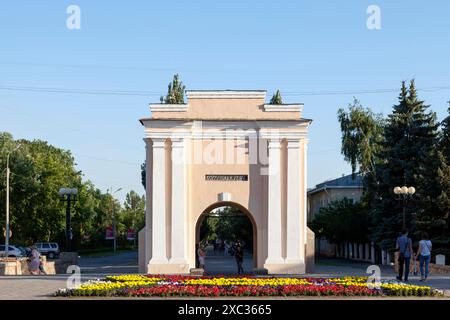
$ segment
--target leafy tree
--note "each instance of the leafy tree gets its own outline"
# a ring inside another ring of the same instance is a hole
[[[6,153],[11,149],[6,146],[21,143],[21,148],[11,156],[10,168],[12,173],[10,186],[11,194],[10,198],[11,204],[10,214],[14,240],[30,242],[41,240],[47,241],[64,237],[65,221],[64,204],[59,200],[58,189],[64,186],[81,187],[81,178],[74,166],[74,160],[70,152],[56,148],[43,141],[37,140],[33,141],[21,140],[15,142],[9,134],[2,134],[0,138],[1,154],[1,169],[5,168]],[[4,220],[5,212],[4,204],[5,198],[5,184],[3,178],[0,185],[2,204],[0,208],[0,215]]]
[[[368,241],[368,208],[361,202],[354,203],[352,199],[344,198],[344,199],[335,201],[331,203],[326,207],[321,208],[311,223],[311,227],[318,237],[324,237],[331,243],[338,244],[344,242],[350,242],[363,243]]]
[[[145,206],[146,204],[144,196],[139,196],[135,191],[131,190],[126,196],[126,198],[121,215],[121,220],[124,225],[127,229],[131,228],[136,231],[142,229],[145,225]]]
[[[279,105],[283,104],[282,99],[282,98],[281,94],[279,90],[277,90],[275,94],[272,97],[270,101],[270,104]]]
[[[342,136],[342,144],[341,151],[345,158],[351,165],[353,176],[358,171],[364,175],[368,173],[373,174],[376,160],[376,154],[379,150],[383,131],[383,120],[381,114],[374,114],[370,108],[364,108],[356,98],[351,105],[350,103],[348,112],[341,108],[338,111],[338,119],[340,123]]]
[[[168,84],[168,92],[164,100],[165,104],[184,104],[184,97],[185,87],[181,81],[180,82],[179,76],[177,73],[173,78],[172,82]]]
[[[232,207],[224,207],[213,214],[209,214],[204,220],[200,228],[200,239],[203,241],[210,241],[218,238],[223,240],[234,241],[244,241],[246,245],[246,248],[252,250],[253,246],[253,227],[249,218],[237,209]]]
[[[104,194],[89,181],[82,182],[82,176],[75,166],[74,159],[69,151],[63,150],[50,145],[43,141],[14,140],[10,134],[0,132],[0,171],[2,178],[0,182],[0,223],[4,226],[5,214],[5,191],[6,187],[4,176],[6,164],[6,154],[20,143],[21,148],[12,154],[10,164],[11,171],[10,186],[10,215],[11,229],[13,233],[11,240],[13,244],[22,244],[27,246],[37,241],[55,241],[60,243],[64,249],[65,239],[65,215],[66,203],[61,201],[58,192],[60,187],[74,187],[78,189],[78,195],[76,203],[71,212],[73,237],[72,243],[74,249],[111,245],[104,239],[106,227],[112,225],[112,205],[114,205],[117,215],[118,226],[120,230],[128,226],[122,227],[121,218],[121,204],[109,194]]]

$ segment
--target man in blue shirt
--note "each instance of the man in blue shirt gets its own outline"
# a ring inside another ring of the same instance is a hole
[[[403,270],[405,274],[404,277],[404,281],[407,282],[409,273],[410,265],[410,260],[413,252],[411,239],[408,236],[408,230],[403,228],[401,236],[397,238],[396,245],[396,249],[399,253],[398,259],[399,269],[399,275],[397,276],[397,280],[402,281],[403,275]]]

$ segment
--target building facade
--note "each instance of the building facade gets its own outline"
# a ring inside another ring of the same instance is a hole
[[[345,175],[339,178],[330,180],[317,184],[315,188],[308,190],[307,195],[308,202],[307,217],[308,224],[313,220],[315,215],[319,212],[321,207],[326,207],[331,203],[345,198],[350,199],[356,202],[360,201],[363,191],[363,183],[361,175],[357,174],[354,178],[352,175]],[[335,257],[337,253],[337,248],[335,244],[330,244],[326,238],[317,238],[315,243],[316,255],[330,257]]]
[[[347,198],[356,202],[360,201],[363,191],[363,183],[361,175],[357,174],[354,178],[350,175],[342,176],[342,177],[330,180],[317,184],[315,188],[308,190],[307,194],[308,200],[308,212],[307,214],[309,223],[313,220],[315,214],[317,214],[322,207],[327,207],[331,202]]]
[[[218,207],[233,206],[248,216],[252,222],[254,231],[254,267],[260,269],[265,268],[271,274],[301,274],[306,272],[307,257],[313,257],[314,241],[308,240],[307,217],[306,160],[308,127],[312,121],[302,118],[303,104],[270,105],[265,103],[266,91],[186,91],[187,104],[150,104],[151,117],[140,120],[145,129],[146,157],[146,196],[147,200],[146,227],[140,232],[140,271],[155,274],[188,274],[196,265],[196,245],[199,239],[199,223],[205,214]]]

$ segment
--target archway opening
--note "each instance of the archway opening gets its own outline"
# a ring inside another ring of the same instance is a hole
[[[201,260],[200,255],[205,254],[204,265],[205,274],[212,275],[234,275],[239,273],[237,259],[239,255],[243,254],[242,265],[244,274],[251,274],[256,266],[256,226],[252,216],[246,209],[236,204],[227,202],[211,206],[204,211],[198,220],[196,228],[196,263],[197,267],[201,267]]]

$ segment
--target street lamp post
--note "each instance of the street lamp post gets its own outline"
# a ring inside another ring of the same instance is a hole
[[[111,199],[112,213],[113,233],[114,237],[113,242],[113,252],[116,253],[117,245],[117,238],[116,231],[117,233],[116,226],[116,219],[115,210],[114,199],[114,195],[118,192],[122,190],[122,188],[119,188],[110,195],[112,195]],[[109,194],[109,190],[108,188],[108,192]],[[112,187],[111,190],[112,192]]]
[[[6,169],[6,209],[5,230],[5,257],[8,257],[9,253],[9,249],[10,229],[10,225],[9,221],[10,211],[9,213],[10,207],[9,199],[10,191],[9,183],[10,177],[10,169],[9,167],[10,155],[14,152],[16,151],[22,146],[19,144],[12,150],[7,154]]]
[[[399,196],[397,199],[403,202],[403,229],[407,228],[406,227],[406,210],[408,199],[412,198],[412,197],[415,193],[415,188],[411,186],[409,187],[405,186],[401,187],[397,186],[393,190],[395,194]]]
[[[66,248],[67,252],[70,252],[71,250],[72,231],[71,224],[71,215],[70,211],[71,209],[71,205],[75,203],[78,192],[79,191],[75,188],[62,188],[58,191],[62,201],[66,201],[67,202],[66,211]]]

